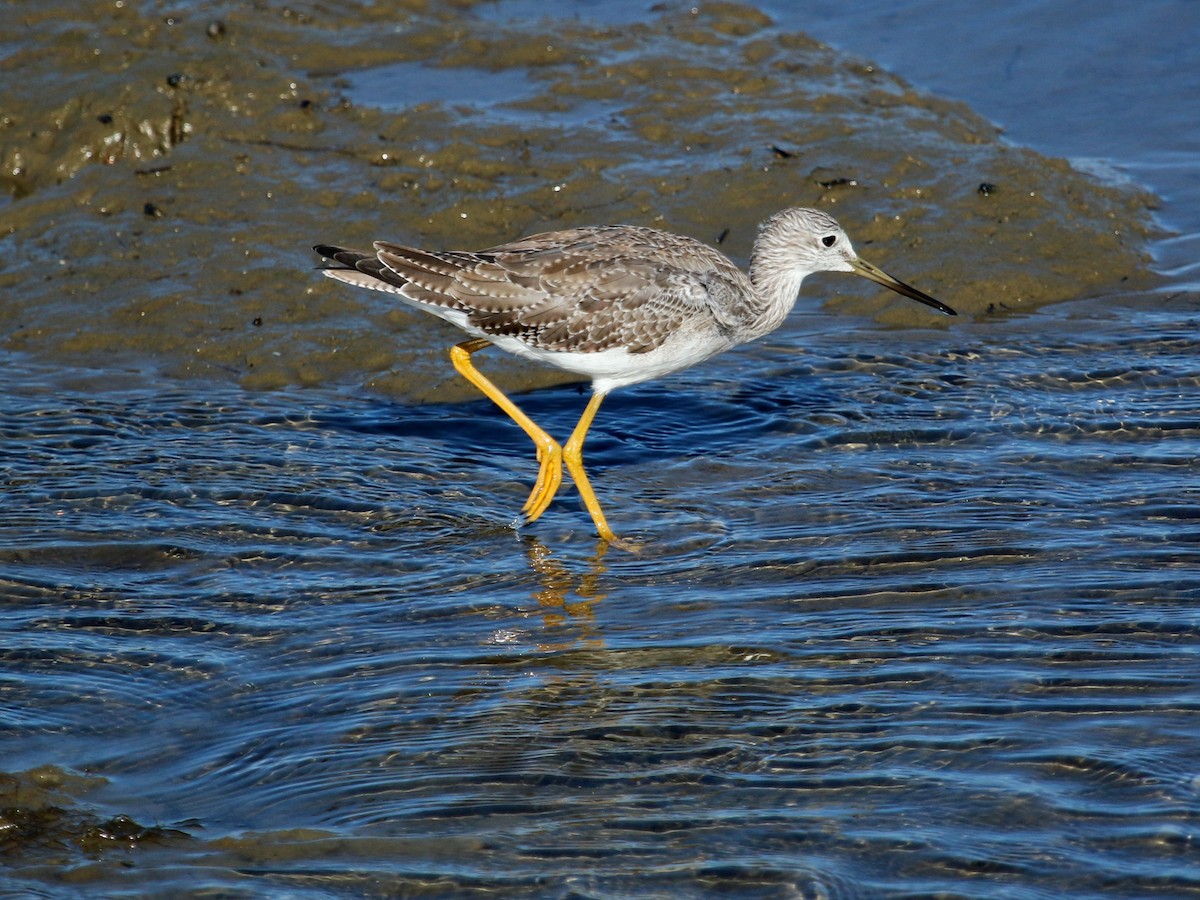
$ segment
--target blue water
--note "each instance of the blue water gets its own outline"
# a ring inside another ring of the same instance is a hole
[[[34,880],[78,868],[105,893],[198,883],[257,895],[289,889],[318,896],[439,892],[568,896],[875,896],[879,894],[1036,897],[1054,893],[1175,894],[1200,889],[1193,839],[1198,823],[1200,489],[1192,478],[1200,444],[1199,365],[1178,319],[1130,307],[1122,321],[1080,337],[1080,309],[1057,308],[1003,330],[964,324],[955,331],[793,335],[742,351],[696,375],[626,391],[605,407],[588,462],[614,528],[645,545],[640,555],[600,550],[572,492],[519,536],[507,526],[534,474],[528,441],[485,403],[408,408],[356,397],[175,391],[7,396],[0,407],[7,486],[2,501],[5,753],[9,770],[97,780],[58,799],[81,816],[125,815],[166,835],[106,845],[99,872],[67,848],[23,852],[16,871]],[[541,419],[568,425],[583,399],[569,386],[523,398]]]

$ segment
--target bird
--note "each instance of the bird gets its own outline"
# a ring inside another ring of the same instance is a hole
[[[796,302],[805,277],[821,271],[855,273],[951,317],[957,311],[860,258],[837,220],[821,210],[791,206],[760,223],[747,272],[721,252],[693,238],[639,225],[586,226],[536,234],[479,251],[430,250],[377,240],[370,252],[316,244],[324,275],[353,286],[380,291],[456,325],[471,337],[449,349],[454,369],[512,419],[536,444],[537,479],[513,526],[530,525],[546,511],[560,486],[564,462],[602,541],[617,542],[583,468],[582,446],[603,400],[611,391],[677,372],[778,329]],[[565,445],[555,441],[472,363],[474,353],[491,346],[591,379],[592,394]]]

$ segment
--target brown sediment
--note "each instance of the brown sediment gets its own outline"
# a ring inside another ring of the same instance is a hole
[[[124,854],[143,848],[187,840],[190,836],[182,830],[159,825],[145,826],[125,815],[105,815],[91,808],[80,798],[103,785],[106,780],[51,766],[18,772],[0,772],[0,858],[14,868],[56,865],[62,870],[86,860],[108,854]]]
[[[758,10],[734,3],[670,9],[623,27],[549,18],[517,26],[497,24],[469,2],[430,11],[416,1],[397,5],[299,3],[283,8],[191,4],[175,15],[130,4],[53,2],[7,17],[0,43],[19,48],[0,62],[0,78],[39,89],[8,92],[0,119],[0,179],[10,195],[0,213],[6,251],[0,264],[0,340],[5,347],[68,363],[228,379],[260,389],[292,384],[360,383],[411,399],[469,395],[452,376],[443,351],[459,333],[423,315],[322,280],[309,246],[320,241],[365,246],[373,239],[462,248],[486,247],[537,230],[611,221],[650,225],[697,236],[745,263],[758,221],[783,205],[814,205],[836,214],[864,256],[969,315],[983,316],[1148,285],[1148,196],[1002,141],[994,128],[963,106],[916,92],[900,80],[798,35],[777,32]],[[892,324],[942,324],[881,290],[830,275],[806,283],[804,293],[834,312],[866,313]],[[525,74],[527,87],[513,102],[471,103],[461,89],[445,102],[430,102],[430,83],[483,81],[500,73]],[[385,65],[400,66],[419,100],[406,104],[406,84],[398,84],[392,109],[354,104],[354,73]],[[510,387],[562,380],[558,373],[500,360]]]

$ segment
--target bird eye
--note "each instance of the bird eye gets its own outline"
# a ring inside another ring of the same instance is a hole
[[[835,245],[837,241],[837,235],[828,235],[821,238],[821,242],[825,248],[829,248]]]

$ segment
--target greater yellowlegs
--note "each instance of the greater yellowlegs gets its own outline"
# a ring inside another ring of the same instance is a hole
[[[696,240],[650,228],[627,225],[593,226],[539,234],[481,251],[430,251],[379,241],[369,253],[320,244],[313,249],[336,264],[323,269],[325,275],[356,286],[391,293],[411,305],[448,320],[472,336],[449,351],[455,369],[514,420],[536,444],[539,474],[517,522],[531,523],[543,514],[560,486],[564,460],[602,540],[615,540],[583,468],[582,445],[603,398],[614,389],[672,373],[777,329],[793,306],[804,278],[817,271],[854,272],[951,316],[955,310],[858,258],[841,226],[824,211],[795,207],[774,214],[759,227],[748,276],[723,254]],[[567,443],[561,446],[472,365],[471,354],[490,345],[591,378],[593,394]]]

